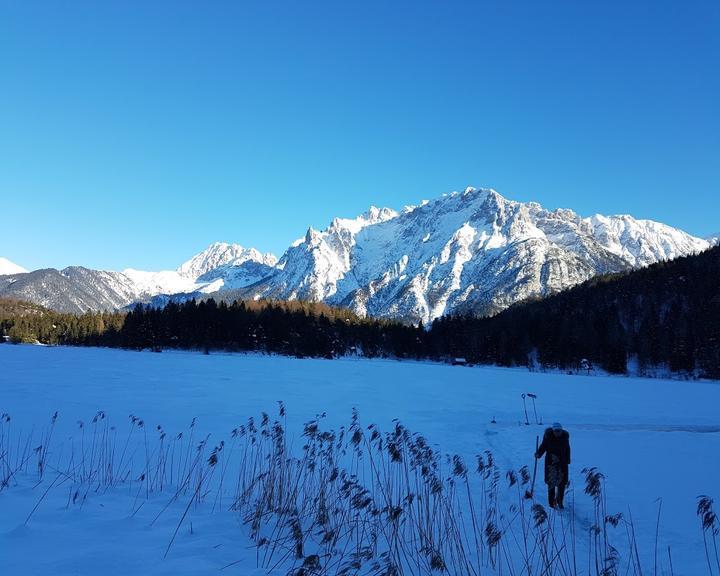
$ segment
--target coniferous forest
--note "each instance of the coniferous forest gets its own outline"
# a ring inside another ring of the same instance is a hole
[[[120,347],[141,350],[184,349],[268,352],[304,357],[334,357],[352,354],[374,357],[420,358],[423,348],[424,329],[395,322],[360,318],[346,309],[332,308],[323,304],[303,302],[216,302],[212,299],[198,301],[192,300],[182,303],[169,302],[165,307],[136,306],[129,312],[90,312],[80,315],[55,313],[33,304],[0,299],[0,328],[10,342],[36,342],[57,344]]]
[[[492,317],[454,316],[438,319],[427,329],[391,321],[360,318],[348,310],[304,302],[216,302],[212,299],[169,304],[162,308],[138,305],[130,312],[107,312],[78,315],[54,313],[37,305],[0,299],[0,330],[8,341],[117,347],[154,350],[177,349],[249,351],[329,358],[347,355],[444,360],[461,357],[470,363],[576,370],[594,367],[613,373],[625,373],[630,363],[638,373],[651,373],[659,368],[681,374],[720,378],[720,246],[700,254],[658,264],[629,273],[596,278],[577,287],[542,300],[521,303]]]
[[[460,351],[472,362],[497,364],[504,366],[533,366],[580,369],[583,360],[612,373],[626,373],[628,362],[635,363],[639,373],[650,373],[656,367],[666,368],[676,373],[699,373],[712,378],[720,378],[720,246],[696,255],[680,258],[628,273],[595,278],[574,288],[545,299],[516,305],[491,318],[454,317],[440,319],[433,323],[430,340],[434,353],[446,349]]]

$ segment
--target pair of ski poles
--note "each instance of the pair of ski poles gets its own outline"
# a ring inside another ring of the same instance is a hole
[[[530,424],[528,415],[526,402],[525,400],[526,396],[532,399],[533,404],[533,408],[535,419],[536,424],[541,424],[538,418],[536,409],[536,405],[535,401],[537,397],[536,395],[531,393],[524,393],[520,396],[522,396],[524,408],[526,419],[525,424],[528,425]]]

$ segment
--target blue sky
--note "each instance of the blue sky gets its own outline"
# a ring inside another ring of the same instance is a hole
[[[397,208],[471,185],[493,187],[510,199],[537,201],[548,207],[570,207],[582,214],[623,213],[659,220],[701,236],[720,230],[720,2],[712,1],[504,2],[307,2],[61,1],[0,0],[0,208],[3,230],[0,254],[28,268],[77,264],[102,268],[172,268],[217,239],[280,253],[310,225],[323,229],[334,216],[356,216],[372,204]]]

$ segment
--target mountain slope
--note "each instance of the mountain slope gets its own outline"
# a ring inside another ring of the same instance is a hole
[[[0,296],[29,301],[57,311],[78,313],[90,310],[112,310],[120,307],[135,297],[134,286],[122,273],[98,271],[80,267],[71,267],[60,271],[53,269],[42,269],[27,273],[0,277]]]

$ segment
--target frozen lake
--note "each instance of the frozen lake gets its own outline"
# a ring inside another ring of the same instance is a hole
[[[708,573],[696,507],[699,494],[720,497],[720,387],[718,383],[536,373],[513,369],[471,368],[422,363],[356,359],[322,360],[249,355],[133,352],[119,350],[0,345],[0,413],[11,414],[13,431],[46,428],[54,411],[58,412],[56,439],[60,442],[78,432],[78,419],[87,422],[101,409],[119,427],[127,425],[129,413],[144,419],[152,430],[159,424],[170,433],[186,429],[194,417],[199,432],[227,439],[233,428],[264,411],[276,415],[279,399],[287,407],[287,431],[295,448],[302,444],[302,424],[325,412],[324,426],[331,428],[348,423],[355,407],[364,426],[373,423],[388,431],[396,419],[446,453],[463,455],[471,464],[477,454],[491,450],[501,470],[531,466],[536,434],[541,436],[545,427],[535,423],[532,402],[527,404],[531,425],[524,425],[523,392],[537,395],[537,414],[546,425],[559,420],[570,433],[573,453],[570,490],[577,499],[577,516],[589,518],[591,503],[583,493],[583,467],[596,467],[606,475],[608,511],[633,515],[644,572],[652,573],[658,501],[661,497],[660,564],[668,574],[666,546],[671,545],[674,575]],[[234,563],[222,573],[247,574],[256,570],[247,532],[234,514],[211,512],[201,506],[192,511],[193,533],[183,530],[167,559],[162,557],[183,507],[151,526],[145,508],[131,516],[123,490],[90,496],[84,507],[67,509],[68,489],[52,490],[26,525],[25,520],[43,494],[44,487],[21,477],[18,484],[0,492],[0,556],[8,574],[90,574],[100,570],[109,574],[204,574]],[[544,504],[541,472],[536,493]]]

